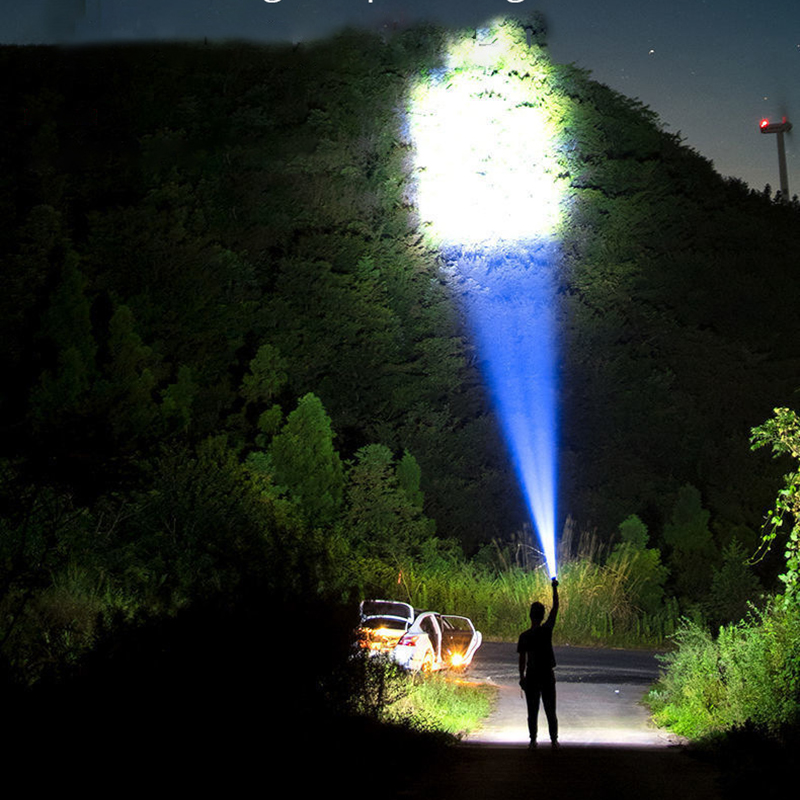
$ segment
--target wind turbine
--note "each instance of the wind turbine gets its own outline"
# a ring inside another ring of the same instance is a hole
[[[792,129],[792,125],[784,115],[780,123],[772,123],[766,118],[762,119],[759,126],[762,134],[768,134],[773,133],[777,135],[777,141],[779,168],[781,199],[788,202],[789,198],[788,181],[784,140],[784,133],[788,133]]]

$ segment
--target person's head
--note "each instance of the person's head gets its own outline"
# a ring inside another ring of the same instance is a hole
[[[529,615],[530,614],[530,621],[535,624],[537,623],[541,623],[544,617],[545,611],[545,606],[540,602],[536,601],[531,604]]]

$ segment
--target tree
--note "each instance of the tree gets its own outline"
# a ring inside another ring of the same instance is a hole
[[[264,344],[259,349],[250,363],[248,373],[244,376],[240,391],[242,396],[248,404],[262,404],[271,400],[277,395],[287,382],[287,363],[276,347],[269,344]]]
[[[421,509],[423,505],[424,495],[420,489],[421,477],[421,469],[415,457],[407,450],[406,450],[397,465],[396,474],[399,487],[403,490],[411,504]]]
[[[60,279],[53,292],[47,309],[42,318],[40,338],[43,346],[44,368],[32,392],[30,402],[32,418],[39,425],[50,424],[85,410],[84,403],[95,376],[97,347],[92,330],[91,307],[85,292],[88,283],[79,268],[77,255],[69,250],[65,257]]]
[[[738,621],[744,618],[748,612],[751,603],[755,602],[761,589],[759,581],[748,565],[746,551],[737,539],[733,539],[729,545],[723,549],[721,567],[714,568],[707,606],[709,620],[715,625]]]
[[[622,541],[615,546],[607,560],[607,566],[618,570],[624,575],[626,590],[633,604],[646,613],[655,614],[661,609],[664,593],[664,586],[667,576],[667,568],[661,564],[661,555],[659,549],[647,548],[648,538],[647,525],[636,515],[631,515],[619,525],[619,531]]]
[[[646,548],[648,541],[648,530],[646,524],[635,514],[626,518],[619,526],[618,530],[623,544],[638,549],[642,549]]]
[[[784,475],[784,485],[778,494],[774,508],[769,514],[767,529],[762,538],[762,551],[766,552],[778,534],[788,515],[793,523],[787,538],[785,548],[786,570],[780,577],[786,588],[784,598],[785,605],[797,605],[800,594],[800,471],[794,470]],[[774,416],[762,425],[752,429],[751,441],[752,449],[770,446],[774,457],[788,453],[796,462],[800,461],[800,422],[795,411],[782,407],[774,409]]]
[[[115,438],[122,444],[155,435],[153,428],[158,415],[158,407],[153,396],[156,383],[154,372],[157,361],[151,349],[143,343],[136,330],[134,315],[127,305],[119,305],[109,321],[109,339],[108,344],[109,360],[106,366],[104,379],[98,383],[97,391],[108,404],[106,415]]]
[[[422,494],[418,489],[419,467],[408,452],[397,465],[389,448],[380,444],[372,444],[359,449],[348,473],[347,494],[346,531],[356,551],[385,559],[389,557],[399,558],[411,554],[418,554],[423,544],[433,533],[433,523],[422,514]]]
[[[191,423],[193,403],[197,394],[197,388],[191,368],[183,364],[178,370],[176,381],[165,388],[161,393],[161,413],[168,433],[184,433],[189,427]]]
[[[669,559],[672,574],[678,593],[685,599],[696,602],[706,593],[712,576],[712,568],[719,558],[708,524],[710,513],[702,507],[700,493],[694,486],[687,484],[679,490],[673,508],[671,518],[664,531],[664,539],[671,549]]]
[[[284,426],[273,439],[268,451],[276,485],[285,489],[298,506],[302,515],[311,526],[332,524],[338,514],[343,498],[344,471],[340,458],[333,445],[334,434],[330,420],[319,398],[311,392],[300,399],[296,410],[290,413]]]
[[[253,576],[265,580],[270,548],[276,535],[270,504],[261,497],[258,484],[222,434],[202,441],[194,448],[181,444],[170,444],[154,462],[152,488],[136,498],[127,520],[122,520],[123,540],[128,542],[123,557],[129,559],[128,569],[139,574],[134,590],[157,595],[164,610],[172,611],[188,602],[222,592],[234,592],[239,582]],[[285,578],[278,569],[274,580],[281,581]]]

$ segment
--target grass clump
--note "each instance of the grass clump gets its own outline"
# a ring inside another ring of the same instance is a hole
[[[686,622],[674,637],[679,649],[663,657],[666,671],[648,697],[655,721],[679,734],[695,739],[750,726],[771,734],[800,723],[800,617],[796,610],[773,606],[762,612],[754,612],[746,621],[721,627],[716,637],[695,623]]]
[[[357,718],[406,729],[411,732],[451,736],[459,738],[475,730],[491,710],[496,692],[495,687],[468,681],[451,673],[411,673],[404,670],[387,655],[369,655],[363,650],[354,655],[325,681],[325,706],[334,710],[340,718],[346,717]]]
[[[474,683],[443,674],[405,676],[407,691],[403,697],[395,701],[387,710],[388,718],[398,720],[411,720],[414,725],[427,729],[445,732],[460,738],[476,730],[490,712],[496,695],[496,688],[485,684]]]

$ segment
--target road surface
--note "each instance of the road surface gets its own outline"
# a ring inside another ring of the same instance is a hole
[[[534,798],[612,800],[720,800],[725,797],[717,769],[691,755],[675,739],[656,729],[639,700],[658,675],[658,664],[653,653],[556,647],[557,702],[561,748],[552,751],[546,739],[546,725],[542,710],[539,727],[544,736],[537,751],[527,749],[526,707],[518,686],[518,665],[515,644],[484,643],[476,656],[468,677],[497,685],[499,692],[498,705],[483,727],[435,763],[419,770],[405,783],[397,796],[410,800],[530,800]]]
[[[556,647],[557,705],[561,744],[663,746],[675,743],[675,739],[657,728],[650,722],[649,714],[640,701],[647,688],[658,678],[659,666],[654,654],[646,651],[612,650],[566,647]],[[525,701],[518,685],[518,658],[514,644],[486,642],[478,651],[470,671],[470,678],[497,685],[499,691],[497,708],[481,729],[469,737],[467,741],[489,743],[528,744]],[[546,740],[546,726],[541,710],[540,730]]]

